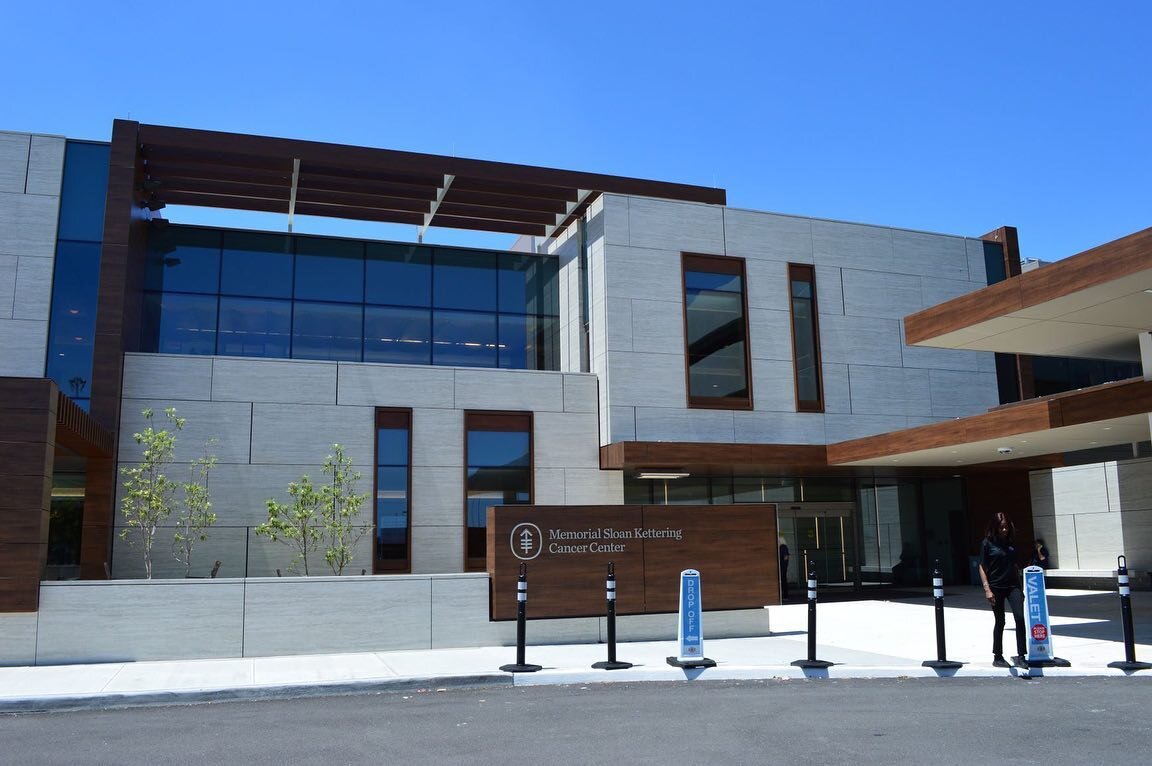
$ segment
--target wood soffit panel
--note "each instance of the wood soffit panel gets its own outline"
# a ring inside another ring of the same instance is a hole
[[[1021,460],[1040,461],[1037,465],[1053,462],[1053,456],[1073,451],[1143,441],[1149,438],[1149,414],[1152,410],[1152,382],[1137,378],[999,407],[978,415],[828,445],[828,461],[834,465],[946,466],[1000,465],[1010,463],[1023,467]],[[1011,452],[998,452],[1005,447]]]
[[[724,189],[471,159],[259,136],[150,125],[138,125],[139,149],[146,170],[141,195],[164,203],[288,213],[295,159],[300,161],[295,212],[302,214],[423,225],[426,215],[433,214],[429,225],[544,236],[555,226],[567,226],[601,192],[723,205],[727,202]]]
[[[1134,328],[1145,328],[1152,305],[1152,295],[1143,294],[1152,287],[1152,227],[904,317],[907,344],[1016,353],[1095,357],[1128,360],[1138,357]]]

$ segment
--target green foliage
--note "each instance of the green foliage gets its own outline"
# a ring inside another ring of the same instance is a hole
[[[360,540],[371,531],[371,527],[360,524],[361,511],[369,495],[355,491],[362,474],[354,469],[341,444],[334,444],[323,465],[323,472],[329,479],[317,491],[306,474],[298,481],[289,484],[290,505],[271,499],[267,501],[268,521],[255,528],[256,533],[295,548],[296,552],[290,571],[298,571],[297,567],[303,565],[303,575],[309,576],[309,555],[323,548],[325,561],[334,575],[341,575],[354,558],[356,547]]]
[[[268,520],[255,528],[256,534],[296,548],[296,555],[289,570],[295,572],[302,563],[304,576],[309,576],[309,555],[317,550],[321,541],[321,535],[317,523],[320,498],[307,475],[303,475],[300,481],[289,483],[288,492],[292,499],[291,504],[283,504],[270,497],[267,501]]]
[[[143,556],[146,578],[152,578],[152,548],[157,529],[172,513],[178,484],[166,475],[165,470],[173,461],[176,439],[174,432],[182,430],[186,419],[177,417],[175,408],[165,408],[164,414],[173,432],[163,429],[156,430],[152,424],[154,413],[151,408],[141,411],[148,423],[144,431],[132,434],[135,442],[143,448],[142,461],[139,465],[121,467],[125,492],[120,506],[125,525],[120,535],[130,546],[141,548]]]
[[[191,569],[193,551],[197,542],[207,541],[208,536],[206,530],[217,522],[217,516],[212,510],[209,492],[209,474],[218,462],[216,456],[208,453],[212,440],[205,445],[205,454],[189,465],[189,480],[181,484],[184,494],[184,506],[176,521],[176,529],[173,539],[173,556],[183,564],[186,577]]]
[[[353,470],[353,465],[340,444],[334,444],[330,455],[326,458],[323,468],[324,473],[331,477],[331,481],[321,489],[320,508],[326,543],[325,559],[334,575],[342,575],[344,568],[354,559],[356,545],[372,528],[359,524],[362,507],[368,497],[367,493],[357,493],[356,488],[361,476],[360,472]]]

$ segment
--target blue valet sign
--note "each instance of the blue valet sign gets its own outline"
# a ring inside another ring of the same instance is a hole
[[[1053,660],[1052,639],[1046,598],[1044,570],[1036,566],[1029,566],[1023,570],[1025,605],[1025,616],[1028,629],[1027,644],[1027,659],[1029,663]]]
[[[678,659],[682,662],[690,662],[700,660],[704,657],[701,614],[700,573],[692,568],[681,571],[678,641],[679,650]]]

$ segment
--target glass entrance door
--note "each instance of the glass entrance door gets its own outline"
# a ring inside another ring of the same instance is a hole
[[[854,503],[793,503],[778,505],[778,527],[780,536],[789,549],[791,560],[786,574],[789,584],[803,591],[809,565],[814,565],[819,585],[856,583],[857,577],[854,534]]]

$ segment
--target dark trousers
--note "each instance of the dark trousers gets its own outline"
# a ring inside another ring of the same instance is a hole
[[[1017,652],[1018,656],[1026,656],[1027,652],[1026,643],[1026,625],[1023,613],[1023,596],[1020,588],[992,588],[994,599],[992,606],[994,614],[993,643],[993,655],[1003,655],[1003,634],[1005,626],[1005,601],[1010,605],[1015,620]]]

